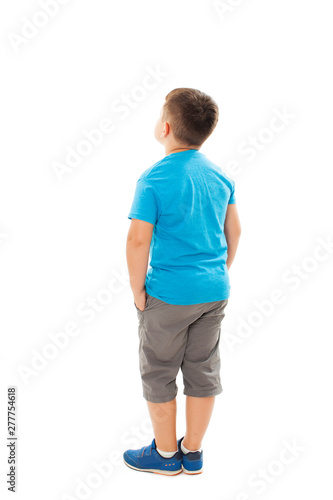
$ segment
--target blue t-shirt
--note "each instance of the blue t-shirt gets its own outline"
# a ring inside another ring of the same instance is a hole
[[[224,225],[227,205],[236,203],[234,191],[236,183],[224,174],[221,169],[198,150],[191,149],[169,154],[142,173],[136,184],[135,194],[128,218],[139,219],[154,224],[154,228],[150,247],[150,260],[145,283],[146,292],[154,297],[171,304],[187,305],[217,301],[229,298],[230,292],[228,269],[226,265],[227,253],[227,244],[224,232]]]

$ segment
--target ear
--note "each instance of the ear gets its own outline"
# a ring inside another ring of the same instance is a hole
[[[167,137],[169,135],[170,131],[170,126],[168,122],[163,122],[163,130],[161,136],[163,137]]]

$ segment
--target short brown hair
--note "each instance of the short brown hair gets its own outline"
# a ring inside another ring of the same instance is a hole
[[[172,130],[176,140],[183,144],[190,145],[202,145],[211,134],[215,128],[217,124],[219,116],[219,108],[215,101],[208,95],[201,91],[190,88],[176,88],[167,94],[163,108],[162,120],[169,119]]]

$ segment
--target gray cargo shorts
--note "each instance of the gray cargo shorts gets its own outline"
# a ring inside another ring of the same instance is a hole
[[[142,312],[134,302],[139,322],[138,330],[139,338],[139,362],[143,391],[143,397],[148,401],[158,403],[168,402],[176,397],[178,391],[176,379],[180,368],[182,371],[185,395],[196,397],[205,397],[216,396],[222,392],[220,377],[220,357],[219,348],[221,325],[228,299],[212,302],[189,305],[175,305],[167,303],[146,293],[146,306]]]

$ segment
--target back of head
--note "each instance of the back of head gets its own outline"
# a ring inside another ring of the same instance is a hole
[[[192,146],[192,145],[201,146],[211,134],[215,128],[217,124],[219,116],[219,110],[215,101],[208,95],[198,90],[190,88],[176,88],[167,94],[163,108],[162,120],[169,122],[175,138],[181,144]]]

